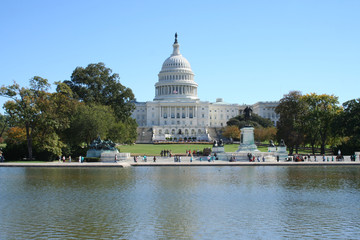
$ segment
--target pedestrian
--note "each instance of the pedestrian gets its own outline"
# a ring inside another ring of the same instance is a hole
[[[179,162],[181,162],[181,156],[179,156]]]
[[[261,157],[257,156],[257,161],[260,162],[260,158]]]
[[[156,162],[156,156],[153,157],[153,162]]]
[[[279,155],[277,155],[277,162],[279,162]]]
[[[190,162],[194,161],[193,160],[192,154],[190,157]]]
[[[64,155],[62,159],[63,161],[64,163],[65,161],[65,157]]]
[[[325,162],[325,155],[323,153],[323,162]]]
[[[147,162],[147,158],[145,154],[143,157],[143,161],[146,162]]]
[[[134,163],[137,163],[137,157],[135,156],[133,157]]]
[[[263,156],[262,159],[263,162],[265,162],[265,156]]]
[[[82,157],[80,155],[79,158],[79,163],[83,162],[81,161]]]
[[[71,163],[71,156],[69,156],[69,163]]]
[[[334,161],[334,156],[332,156],[332,161]]]

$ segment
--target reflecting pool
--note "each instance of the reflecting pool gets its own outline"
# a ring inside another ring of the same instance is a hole
[[[0,239],[170,239],[281,239],[285,238],[318,239],[358,239],[360,231],[360,167],[326,166],[284,166],[216,167],[143,167],[121,168],[0,168]]]

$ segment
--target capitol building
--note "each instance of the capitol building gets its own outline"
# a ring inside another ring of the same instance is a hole
[[[218,138],[221,134],[221,128],[225,127],[228,120],[242,113],[246,106],[244,105],[225,103],[222,98],[217,98],[215,102],[201,101],[197,95],[198,85],[194,79],[194,75],[189,62],[180,52],[180,46],[177,40],[177,34],[175,34],[175,41],[173,45],[173,52],[164,62],[158,76],[158,82],[155,83],[155,96],[153,101],[143,102],[135,102],[136,107],[131,116],[138,122],[138,131],[137,142],[142,143],[159,142],[171,139],[182,140],[211,141]],[[253,112],[263,117],[271,119],[275,126],[280,116],[275,113],[275,108],[279,102],[258,102],[252,106]]]

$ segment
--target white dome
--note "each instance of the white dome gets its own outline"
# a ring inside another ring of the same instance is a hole
[[[190,64],[187,59],[180,54],[178,55],[173,55],[166,59],[163,64],[162,67],[161,72],[166,71],[177,70],[181,70],[181,69],[190,71],[192,72]]]
[[[155,85],[155,96],[154,100],[186,99],[198,99],[197,94],[197,84],[194,80],[194,74],[192,71],[191,66],[188,60],[180,54],[179,47],[177,40],[177,35],[175,35],[175,41],[173,45],[173,53],[164,62],[161,70],[158,75],[158,81]]]

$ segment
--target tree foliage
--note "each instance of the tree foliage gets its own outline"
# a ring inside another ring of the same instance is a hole
[[[277,131],[278,130],[274,127],[262,128],[262,127],[260,128],[255,128],[254,131],[254,136],[255,140],[263,142],[264,141],[269,141],[275,139]]]
[[[70,81],[64,81],[71,89],[78,99],[86,103],[92,103],[110,106],[112,107],[118,120],[125,121],[130,117],[131,113],[135,108],[133,101],[134,99],[134,95],[131,89],[124,86],[120,83],[120,78],[118,74],[112,72],[110,68],[105,67],[105,64],[100,62],[96,64],[89,64],[86,68],[78,67],[72,73]]]
[[[333,128],[336,134],[340,135],[342,141],[338,147],[344,154],[352,154],[356,151],[359,151],[360,147],[360,98],[356,99],[350,100],[343,104],[343,110],[337,117],[333,122]],[[333,149],[336,150],[338,149]]]
[[[20,87],[16,82],[9,86],[2,86],[0,90],[0,95],[11,99],[4,104],[5,110],[9,116],[13,121],[18,123],[20,126],[25,128],[27,142],[28,156],[31,160],[33,156],[32,149],[33,151],[33,132],[38,123],[41,121],[42,110],[40,106],[40,102],[44,100],[47,96],[46,92],[50,86],[47,79],[36,76],[30,79],[30,88]]]
[[[282,138],[287,145],[289,149],[289,153],[292,154],[294,150],[297,152],[300,145],[303,141],[304,136],[302,129],[302,116],[305,110],[304,104],[300,101],[302,94],[298,91],[291,91],[283,97],[280,101],[279,105],[276,107],[275,112],[281,116],[277,125],[278,130],[277,133],[277,137],[278,143]]]
[[[320,144],[321,148],[321,154],[325,154],[325,147],[329,140],[331,136],[332,131],[332,124],[336,117],[341,112],[341,108],[338,105],[338,97],[331,95],[324,94],[320,95],[314,93],[310,93],[301,97],[301,101],[306,105],[306,111],[303,118],[304,125],[306,126],[307,134],[314,132],[318,134],[318,140]]]
[[[237,125],[230,125],[225,127],[223,132],[222,133],[223,136],[230,139],[230,138],[235,140],[239,140],[240,138],[240,131]]]

